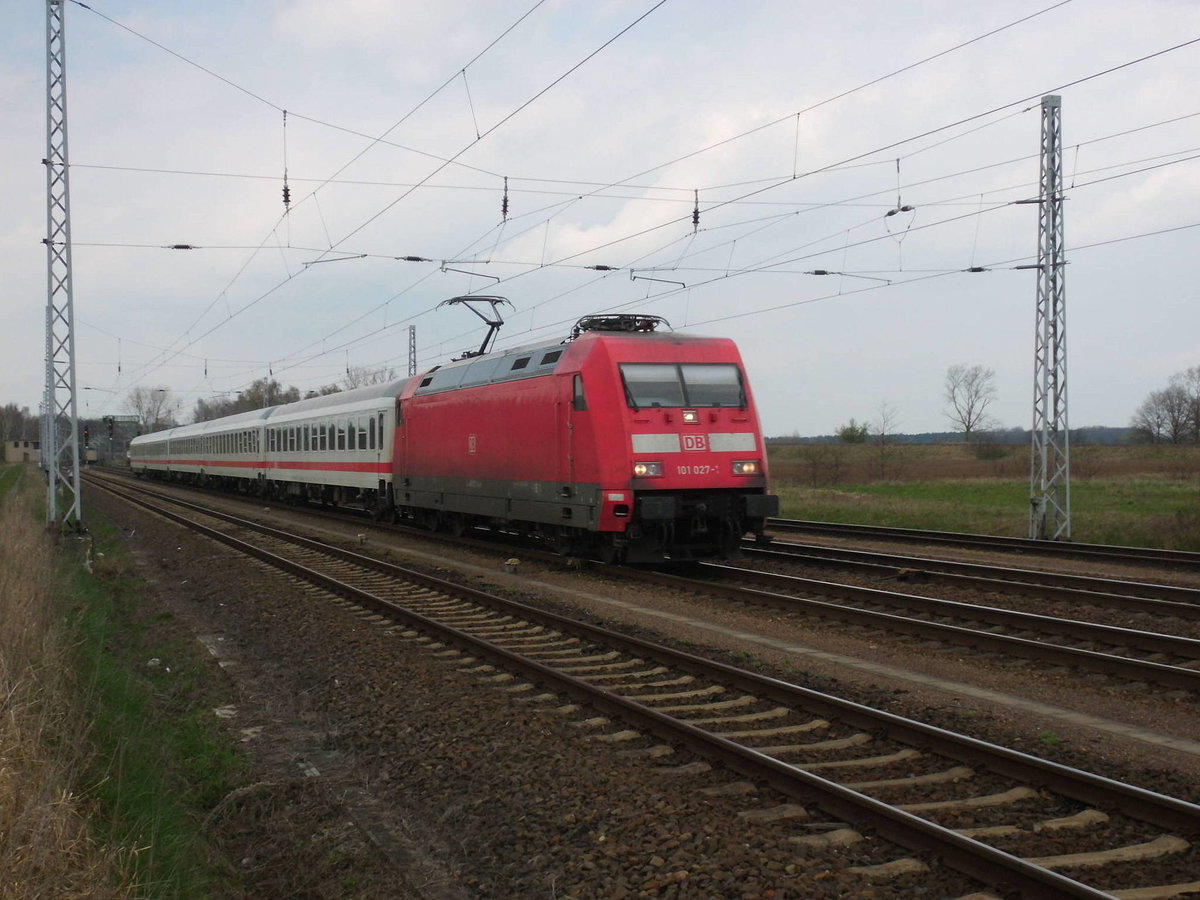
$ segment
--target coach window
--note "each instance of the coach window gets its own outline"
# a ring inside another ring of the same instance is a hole
[[[355,417],[350,417],[347,421],[347,445],[346,449],[352,451],[357,448],[356,438],[357,430]]]
[[[361,450],[368,450],[367,426],[369,421],[367,417],[360,416],[357,420],[358,430],[358,448]]]
[[[337,422],[337,450],[342,451],[346,450],[346,427],[345,420],[339,419]]]
[[[584,391],[582,375],[575,374],[573,380],[573,408],[577,411],[587,411],[587,406],[586,397]]]

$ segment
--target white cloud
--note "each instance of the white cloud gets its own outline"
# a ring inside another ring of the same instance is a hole
[[[283,132],[280,112],[73,6],[69,10],[73,233],[77,242],[201,245],[202,251],[76,247],[80,371],[123,389],[151,349],[174,341],[212,304],[191,338],[247,308],[150,378],[183,392],[232,387],[266,372],[203,359],[268,360],[287,380],[331,381],[347,361],[344,349],[307,361],[310,352],[355,338],[350,363],[404,362],[407,321],[416,321],[424,362],[475,343],[475,322],[435,308],[439,300],[492,280],[438,269],[461,253],[492,262],[447,266],[505,277],[496,289],[517,306],[501,340],[520,343],[592,310],[628,304],[740,340],[771,431],[826,432],[891,400],[907,430],[942,428],[940,381],[950,363],[981,362],[999,373],[999,418],[1023,426],[1029,417],[1034,284],[1031,272],[938,273],[1029,256],[1035,249],[1036,209],[1022,205],[974,217],[981,204],[1032,196],[1037,177],[1038,92],[1168,46],[1200,31],[1200,7],[1163,0],[1134,9],[1115,0],[1069,5],[807,113],[795,125],[794,112],[1035,10],[1015,0],[980,8],[930,0],[905,4],[669,3],[483,139],[476,140],[650,7],[637,1],[547,3],[458,79],[452,77],[529,7],[491,2],[416,4],[361,0],[150,7],[112,0],[96,7],[291,112],[286,136],[293,205],[288,223],[271,234],[282,211]],[[1146,392],[1196,360],[1192,335],[1200,330],[1186,233],[1079,252],[1067,270],[1073,422],[1122,424]],[[40,395],[45,259],[42,10],[13,13],[0,46],[0,110],[15,126],[0,133],[3,354],[0,399],[34,404]],[[1063,91],[1065,163],[1071,175],[1200,144],[1200,117],[1072,151],[1072,144],[1187,113],[1200,51],[1191,47]],[[1188,222],[1200,191],[1197,163],[1183,163],[1073,191],[1067,207],[1068,244],[1100,241]],[[369,146],[367,140],[301,117],[381,135],[447,78],[449,85],[387,139],[466,164],[448,166],[394,147],[376,144],[343,172],[312,201],[307,193]],[[623,179],[782,117],[783,123],[640,177],[634,186],[587,199],[593,185]],[[539,263],[578,254],[578,264],[657,266],[668,284]],[[878,148],[1030,95],[1027,106],[871,155]],[[343,238],[346,252],[431,257],[432,264],[370,259],[301,266]],[[800,179],[719,207],[775,179],[862,155],[857,167]],[[258,175],[266,180],[103,171],[84,164]],[[917,208],[903,242],[885,213],[898,194]],[[115,342],[88,325],[123,337],[123,380],[115,379]],[[500,190],[509,175],[511,221],[500,231]],[[691,235],[691,188],[701,189],[701,229]],[[794,259],[770,273],[738,274],[744,266]],[[1021,157],[1027,160],[952,178],[948,174]],[[245,250],[291,240],[292,250]],[[821,277],[801,274],[819,268],[851,274]],[[261,300],[288,272],[298,276]],[[393,183],[431,182],[412,192]]]

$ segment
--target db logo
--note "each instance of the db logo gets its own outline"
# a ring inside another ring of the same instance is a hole
[[[468,454],[475,454],[477,450],[477,438],[475,434],[470,434],[468,437]]]
[[[703,434],[684,434],[682,437],[682,446],[684,451],[706,451],[709,449],[707,436]]]

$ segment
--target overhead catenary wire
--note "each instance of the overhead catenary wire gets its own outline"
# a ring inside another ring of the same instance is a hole
[[[547,265],[561,265],[565,267],[573,264],[567,263],[556,263],[553,259],[545,261]],[[978,218],[976,221],[979,222]]]
[[[824,102],[831,102],[834,100],[838,99],[842,96],[845,96],[856,91],[864,88],[870,86],[870,84],[877,83],[885,78],[892,77],[892,76],[908,70],[915,67],[916,66],[924,64],[924,63],[937,58],[940,56],[944,55],[947,53],[952,52],[957,49],[959,49],[964,46],[966,46],[978,40],[982,40],[982,39],[998,32],[1004,30],[1017,24],[1019,24],[1024,21],[1028,21],[1029,19],[1042,14],[1042,12],[1046,12],[1059,6],[1065,5],[1066,2],[1069,2],[1069,0],[1063,0],[1063,2],[1058,3],[1046,8],[1046,9],[1034,14],[1030,16],[1025,17],[1007,25],[1003,26],[1002,27],[998,29],[994,29],[994,30],[969,41],[963,43],[959,45],[955,45],[954,47],[948,48],[940,53],[930,57],[927,57],[926,59],[918,61],[918,62],[902,68],[903,69],[899,69],[892,73],[882,76],[881,77],[877,79],[873,79],[872,81],[846,92],[844,92],[841,94],[829,99],[828,101],[824,101],[820,104],[818,104],[811,108],[816,108],[816,106],[819,106],[824,104]],[[226,82],[241,90],[249,95],[253,97],[267,103],[277,109],[282,109],[282,108],[275,104],[271,103],[253,92],[245,89],[240,86],[235,84],[231,81],[220,76],[216,76],[222,79],[221,80]],[[210,73],[215,75],[215,73],[213,73],[205,67],[199,65],[186,58],[179,54],[177,54],[172,51],[167,51],[172,53],[172,55],[177,56],[177,57],[191,65],[195,65],[202,70]],[[513,115],[514,115],[522,109],[525,107],[523,105],[522,107],[510,114],[510,116],[505,119],[500,123],[497,124],[504,124],[502,123],[506,121]],[[662,5],[663,4],[659,3],[645,14],[643,15],[647,15],[651,12],[652,12],[659,7],[658,6]],[[145,37],[135,32],[133,32],[132,29],[129,29],[125,26],[119,26],[124,28],[128,31],[135,34],[140,37]],[[457,72],[456,75],[452,77],[445,82],[442,87],[443,87],[451,81],[456,77],[457,77]],[[357,230],[354,232],[352,232],[344,237],[342,240],[343,241],[347,239],[354,234]],[[365,227],[369,222],[374,220],[375,216],[370,220],[368,220],[368,222],[363,224],[360,228]],[[535,95],[535,97],[528,101],[526,105],[534,100],[538,98]],[[519,22],[523,20],[525,17],[523,16],[521,20],[518,20],[518,23],[516,23],[511,27],[515,27],[515,24],[519,24]],[[398,202],[398,200],[390,204],[388,208],[390,208],[396,202]],[[111,21],[115,24],[119,25],[121,24],[114,21],[116,20],[109,20]],[[157,42],[151,41],[151,43],[153,43],[157,46],[162,46],[157,44]],[[493,45],[491,45],[482,52],[484,52],[492,46],[493,46],[495,42],[493,42]],[[448,164],[453,161],[453,159],[448,161],[444,164]],[[429,96],[433,97],[437,92],[436,90],[434,93]],[[189,334],[191,329],[189,328],[188,332],[185,332],[185,334]],[[547,91],[550,87],[553,87],[553,84],[546,88]],[[247,308],[249,308],[249,306],[247,306],[242,308],[243,310]],[[641,18],[644,18],[644,16],[640,18],[637,21],[641,22]],[[271,292],[273,293],[276,288],[273,288]],[[391,129],[389,129],[389,132],[385,132],[385,135],[390,132]],[[376,215],[381,215],[383,211],[382,211]],[[497,125],[498,126],[493,126],[493,129],[499,126]],[[443,167],[439,167],[438,171],[440,171],[440,168],[443,168],[444,166]],[[533,8],[535,9],[538,7],[536,6]],[[441,87],[439,87],[439,92],[441,89]],[[530,10],[531,13],[534,10]],[[526,13],[526,17],[528,14],[530,13]],[[103,17],[107,19],[109,17]],[[637,24],[637,22],[633,23],[633,24]],[[585,63],[588,60],[584,60]],[[422,103],[422,104],[426,101],[423,101]],[[540,6],[540,3],[537,5]],[[654,171],[652,170],[647,170],[650,171]],[[338,173],[335,173],[335,175],[338,174]],[[417,108],[419,108],[419,104]],[[339,172],[339,174],[341,170],[339,170]],[[631,26],[628,27],[632,27],[632,25]],[[623,31],[622,34],[624,33]],[[618,37],[620,36],[619,34]],[[167,48],[162,48],[165,49]],[[599,48],[602,49],[604,48]],[[343,169],[344,171],[344,166]],[[404,198],[399,198],[402,199]],[[243,269],[244,271],[244,266]]]
[[[725,276],[735,275],[760,274],[769,274],[778,267],[796,262],[800,262],[818,257],[829,251],[818,251],[801,257],[792,257],[786,260],[776,262],[766,261],[761,261],[760,263],[742,267],[732,271],[725,270]],[[923,230],[973,217],[982,214],[978,211],[954,217],[950,219],[942,220],[921,226],[918,230]],[[871,243],[886,239],[887,235],[879,235],[860,242],[851,243],[847,240],[842,249],[843,253],[852,247],[865,246]],[[572,268],[586,269],[597,267],[581,264],[549,263],[545,265],[566,265]],[[316,354],[297,361],[294,365],[301,366],[308,364],[314,359],[319,358],[320,354]],[[533,267],[539,267],[543,266],[540,262],[528,261],[521,263],[517,261],[512,261],[507,264],[522,265]],[[954,268],[940,269],[935,271],[949,273],[967,271],[970,267],[952,267]],[[997,204],[984,212],[1010,207],[1015,204],[1011,201]],[[334,349],[340,350],[353,345],[360,339],[352,339],[337,345]],[[424,310],[413,316],[407,317],[400,322],[394,324],[397,326],[426,314],[429,310]],[[585,286],[581,285],[555,296],[561,297],[579,290]],[[1011,190],[1022,187],[1030,187],[1033,183],[1023,185],[1018,185],[1002,189],[1003,190]],[[820,243],[828,238],[818,238],[809,242],[809,245]],[[868,219],[861,223],[858,227],[862,227],[870,224],[875,219]],[[530,310],[535,310],[540,307],[545,305],[545,302],[533,305]],[[711,282],[700,282],[689,287],[700,287]],[[360,321],[368,316],[371,313],[365,313],[355,321]],[[674,244],[684,239],[681,237],[672,240],[670,243]],[[395,295],[386,302],[394,300],[399,295]],[[1085,187],[1092,182],[1079,185],[1079,187]],[[281,369],[281,371],[285,371],[292,366],[288,366]],[[1110,179],[1100,179],[1096,182],[1104,181]],[[612,267],[602,267],[611,271]],[[457,338],[452,338],[448,341],[453,342]],[[682,266],[676,264],[675,268],[681,268]],[[375,336],[368,336],[368,341]],[[696,271],[692,267],[688,271]],[[561,321],[553,324],[561,325]],[[688,234],[688,238],[692,237]],[[655,251],[651,251],[650,255]]]
[[[509,187],[509,193],[516,194],[579,197],[579,189],[623,187],[632,190],[681,194],[675,198],[648,196],[644,193],[614,194],[591,193],[591,197],[639,202],[663,202],[690,203],[695,188],[660,184],[644,185],[625,182],[599,182],[580,179],[556,179],[519,175],[502,177],[505,182],[572,186],[574,190],[552,190],[545,188]],[[108,165],[71,162],[71,169],[78,169],[215,178],[259,180],[275,180],[275,175],[251,173],[169,169],[157,167]],[[1198,117],[1200,112],[1191,112],[1098,137],[1079,141],[1070,146],[1074,148],[1086,147]],[[416,186],[414,182],[402,182],[373,179],[331,179],[289,175],[291,182],[312,182],[324,185],[339,185],[404,188]],[[492,193],[505,190],[492,184],[467,184],[425,183],[425,189]],[[709,193],[756,184],[774,184],[788,176],[776,175],[749,181],[703,185],[700,189]],[[894,165],[894,160],[879,160],[827,168],[818,174],[833,174],[859,168]],[[977,132],[973,129],[900,156],[904,159]],[[987,168],[1038,158],[1038,154],[1034,153],[1004,161],[964,170],[963,174],[980,171]],[[990,127],[1035,108],[1030,106],[980,127]],[[794,201],[748,201],[759,204],[790,204]],[[928,182],[911,182],[911,188]],[[838,201],[841,206],[848,201]]]
[[[227,79],[167,48],[114,20],[102,14],[96,13],[103,18],[139,37],[146,40],[185,62],[192,65],[264,103],[278,110],[283,111],[281,107]],[[366,152],[376,143],[413,115],[452,82],[457,77],[457,73],[445,81],[386,131],[381,138],[375,139],[371,145],[361,151],[334,173],[333,177],[339,174]],[[543,4],[547,0],[539,0],[535,4],[503,32],[477,53],[467,65],[463,67],[464,70],[478,60],[494,47]],[[243,264],[229,284],[222,291],[220,295],[212,301],[202,314],[200,318],[204,316],[220,298],[226,294],[230,286],[245,270],[257,254],[269,239],[270,232],[259,246]],[[283,285],[279,284],[270,290],[267,294],[260,296],[260,301]],[[185,338],[198,323],[198,318],[184,333]],[[277,219],[271,230],[277,228],[279,223]],[[78,2],[78,0],[71,0],[71,2]],[[91,11],[90,7],[83,6]]]

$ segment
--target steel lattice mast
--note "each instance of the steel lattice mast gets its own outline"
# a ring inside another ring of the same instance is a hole
[[[45,164],[47,179],[47,236],[44,240],[47,250],[48,274],[45,407],[46,413],[43,456],[48,474],[47,523],[77,530],[83,526],[80,493],[80,461],[74,350],[67,127],[64,0],[47,0],[47,139]]]
[[[1061,96],[1047,95],[1042,98],[1042,142],[1039,207],[1038,298],[1037,302],[1030,494],[1030,538],[1067,540],[1071,537],[1065,298],[1065,276],[1062,163]]]

